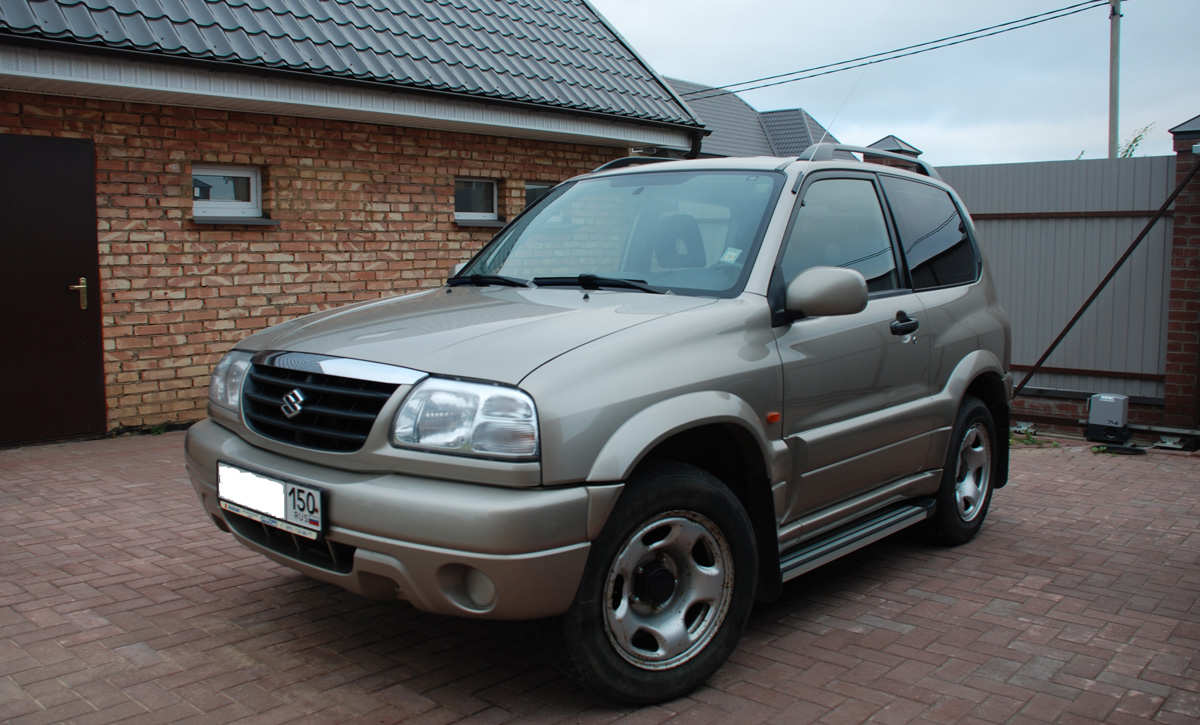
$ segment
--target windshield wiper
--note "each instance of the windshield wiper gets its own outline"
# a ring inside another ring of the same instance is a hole
[[[639,290],[644,292],[656,294],[665,294],[667,290],[649,285],[644,280],[598,276],[593,274],[581,274],[573,277],[533,277],[532,284],[539,286],[578,286],[588,290],[597,290],[603,287]]]
[[[484,274],[469,274],[449,278],[447,281],[447,286],[455,286],[466,285],[483,286],[494,285],[518,287],[529,287],[529,282],[519,278],[500,275]]]

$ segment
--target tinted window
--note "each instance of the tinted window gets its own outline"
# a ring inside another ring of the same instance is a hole
[[[533,205],[549,194],[553,187],[551,184],[533,183],[525,183],[525,208]]]
[[[924,183],[884,176],[882,183],[898,227],[902,245],[911,272],[914,288],[919,289],[966,283],[976,280],[979,266],[979,260],[967,234],[966,226],[951,198],[945,191]]]
[[[805,192],[802,205],[796,213],[781,264],[784,281],[789,282],[798,274],[811,266],[831,266],[855,269],[865,276],[870,291],[894,289],[898,286],[896,268],[888,234],[874,184],[867,179],[825,179],[813,182]]]

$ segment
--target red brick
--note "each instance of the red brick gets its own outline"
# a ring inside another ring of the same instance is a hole
[[[56,96],[0,91],[0,121],[5,133],[85,137],[96,143],[98,233],[101,241],[101,302],[106,320],[128,310],[126,300],[171,300],[137,307],[139,313],[179,312],[183,323],[203,323],[203,329],[219,329],[209,311],[250,305],[254,313],[241,317],[229,342],[270,324],[346,302],[376,298],[439,284],[452,268],[488,240],[493,230],[457,227],[453,222],[453,179],[459,175],[501,179],[500,213],[508,219],[522,211],[525,181],[559,181],[625,153],[624,149],[504,138],[377,125],[109,101],[90,101]],[[193,163],[248,163],[262,168],[264,208],[280,227],[212,227],[192,223],[189,171]],[[175,340],[162,334],[159,321],[131,333],[125,323],[113,322],[104,330],[106,350],[136,350],[140,359],[157,359],[170,366]],[[145,400],[108,408],[108,427],[196,420],[204,415],[204,396],[168,409]],[[107,397],[112,400],[128,400],[142,380],[118,377],[120,362],[106,358]],[[279,285],[286,295],[257,287]]]

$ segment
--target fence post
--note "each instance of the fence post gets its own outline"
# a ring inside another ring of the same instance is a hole
[[[1191,183],[1175,201],[1169,277],[1167,348],[1165,358],[1164,423],[1171,426],[1196,427],[1200,424],[1200,310],[1200,183]],[[1200,116],[1171,129],[1177,156],[1176,165],[1177,184],[1198,160],[1192,146],[1200,143]]]

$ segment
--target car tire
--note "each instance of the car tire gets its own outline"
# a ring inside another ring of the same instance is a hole
[[[990,411],[981,400],[968,396],[961,405],[952,434],[931,524],[932,532],[938,542],[947,545],[957,545],[969,541],[978,533],[986,516],[997,476],[997,453],[999,449],[994,421]]]
[[[744,628],[756,595],[758,560],[753,526],[741,502],[719,479],[696,467],[673,462],[649,464],[632,477],[591,550],[575,602],[563,618],[564,650],[569,671],[577,681],[607,699],[629,704],[649,704],[681,697],[706,681],[732,653]]]

